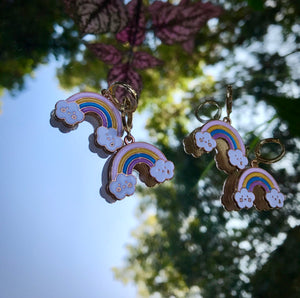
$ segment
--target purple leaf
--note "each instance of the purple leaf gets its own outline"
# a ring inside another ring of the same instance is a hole
[[[75,21],[78,21],[81,32],[85,34],[97,34],[109,32],[116,33],[123,29],[127,24],[128,20],[124,3],[120,0],[77,0],[76,2]]]
[[[187,53],[192,54],[193,50],[194,50],[195,44],[193,37],[192,39],[190,39],[182,43],[182,47]]]
[[[144,10],[142,5],[142,1],[138,0],[131,0],[126,6],[128,14],[129,21],[127,27],[117,34],[116,37],[119,41],[124,43],[128,42],[132,45],[141,45],[145,38],[145,34],[146,20]]]
[[[119,51],[113,46],[100,43],[96,43],[92,44],[89,44],[88,47],[95,55],[98,58],[107,64],[110,64],[115,65],[120,63],[122,59],[122,53]]]
[[[152,68],[162,64],[163,62],[146,52],[135,52],[133,58],[132,63],[132,67],[137,69],[141,69]]]
[[[170,45],[179,42],[186,42],[194,38],[196,34],[205,23],[211,18],[219,16],[221,13],[221,8],[209,3],[196,2],[192,3],[189,1],[185,0],[176,6],[167,2],[156,1],[151,4],[149,8],[149,11],[151,15],[154,29],[156,36],[160,38],[163,43]],[[190,45],[185,45],[185,48],[190,49]]]
[[[63,0],[66,12],[73,18],[74,17],[74,13],[76,5],[76,1],[72,0]]]
[[[109,72],[108,75],[108,83],[109,85],[117,81],[126,83],[132,86],[133,89],[139,94],[140,94],[142,87],[142,80],[140,75],[127,63],[126,64],[122,64],[114,66]]]

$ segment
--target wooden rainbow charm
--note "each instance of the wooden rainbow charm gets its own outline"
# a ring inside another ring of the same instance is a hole
[[[221,109],[219,105],[215,100],[211,99],[206,100],[199,105],[195,112],[195,116],[200,122],[205,123],[202,127],[197,128],[183,140],[184,149],[186,153],[198,158],[204,153],[211,152],[214,148],[216,152],[215,158],[217,167],[228,174],[238,170],[244,169],[248,165],[248,160],[246,156],[246,150],[243,142],[237,130],[230,125],[230,115],[232,108],[232,85],[227,85],[226,102],[227,116],[221,121],[219,119],[221,115]],[[199,115],[200,110],[207,104],[217,107],[217,112],[213,120],[205,121]]]
[[[228,211],[246,209],[250,208],[254,205],[259,210],[267,210],[275,208],[280,208],[284,205],[285,196],[281,193],[278,185],[274,178],[265,170],[258,167],[259,163],[261,162],[269,164],[273,163],[281,159],[285,155],[285,150],[283,145],[279,139],[269,138],[270,139],[265,139],[259,142],[255,149],[256,158],[251,162],[251,166],[246,169],[232,173],[226,180],[223,187],[223,194],[221,198],[221,202]],[[268,143],[272,143],[279,144],[281,148],[281,152],[277,157],[270,159],[263,157],[260,151],[261,147]]]
[[[266,171],[260,168],[253,167],[246,169],[228,177],[225,182],[221,199],[222,203],[228,211],[246,209],[253,207],[253,204],[259,210],[267,210],[275,208],[282,208],[285,199],[283,194],[281,193],[278,185],[274,178]]]
[[[132,114],[136,110],[138,102],[137,94],[131,86],[125,83],[119,82],[115,82],[106,90],[102,90],[102,95],[92,92],[83,92],[75,94],[65,100],[58,101],[55,106],[55,110],[52,112],[50,121],[51,125],[59,128],[62,132],[66,132],[76,128],[78,124],[85,120],[91,122],[95,129],[95,141],[101,149],[108,153],[113,153],[105,164],[102,174],[102,185],[100,192],[102,197],[111,203],[123,199],[127,196],[133,195],[137,181],[136,177],[133,174],[133,170],[138,171],[140,180],[150,187],[163,182],[172,178],[174,174],[174,164],[165,157],[165,156],[159,149],[152,145],[144,142],[135,142],[135,138],[131,135],[132,123]],[[116,97],[116,88],[122,87],[125,94],[122,99]],[[97,121],[91,121],[87,116],[91,116]],[[124,130],[126,134],[123,141],[122,137]]]
[[[246,150],[243,142],[238,132],[229,123],[218,120],[210,120],[201,127],[196,129],[188,136],[183,141],[185,152],[195,157],[200,157],[204,152],[208,153],[215,149],[216,153],[215,159],[218,168],[228,173],[232,172],[238,169],[244,169],[248,162],[246,155]]]
[[[134,169],[139,173],[139,177],[142,182],[151,187],[157,184],[162,183],[166,180],[170,180],[174,174],[174,164],[170,161],[167,160],[165,156],[159,149],[152,145],[144,142],[134,142],[124,146],[113,155],[109,170],[109,177],[107,185],[107,189],[114,199],[119,200],[131,195],[135,192],[135,186],[138,179],[132,174]]]
[[[96,144],[103,148],[107,153],[111,153],[122,147],[123,143],[122,137],[123,133],[122,119],[119,111],[109,99],[97,93],[91,92],[81,92],[70,96],[69,99],[57,101],[54,112],[55,116],[58,120],[62,121],[65,126],[71,128],[75,128],[81,122],[85,120],[87,115],[90,115],[97,120],[97,127],[95,131],[95,138]]]

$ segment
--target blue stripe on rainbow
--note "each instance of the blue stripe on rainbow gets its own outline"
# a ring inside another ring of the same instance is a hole
[[[249,168],[244,171],[239,179],[238,185],[238,189],[239,191],[243,188],[245,188],[250,191],[252,192],[256,186],[260,186],[264,188],[266,192],[267,193],[271,191],[272,189],[276,189],[280,191],[277,183],[273,177],[266,171],[260,168],[258,168],[252,167],[254,168]]]
[[[82,103],[79,105],[80,109],[82,109],[92,107],[99,109],[105,116],[105,117],[107,120],[107,126],[108,128],[112,127],[112,120],[110,115],[106,109],[100,105],[96,103],[92,102],[84,102],[86,103]]]
[[[222,135],[226,135],[231,141],[234,148],[232,149],[236,149],[238,148],[236,142],[232,136],[226,131],[222,129],[214,129],[216,130],[212,130],[210,133],[212,137],[217,134],[220,135],[218,136],[219,138],[221,134]],[[227,139],[226,137],[225,139]]]
[[[258,182],[263,182],[261,183],[267,186],[267,187],[271,192],[272,187],[270,185],[264,178],[260,177],[252,177],[247,183],[246,188],[249,190],[252,184],[256,185],[258,184],[262,184],[260,183]]]
[[[157,160],[148,154],[144,153],[136,153],[128,158],[125,162],[122,171],[123,173],[127,174],[128,169],[131,163],[137,161],[137,163],[139,159],[143,159],[144,162],[147,161],[153,165],[156,161]]]

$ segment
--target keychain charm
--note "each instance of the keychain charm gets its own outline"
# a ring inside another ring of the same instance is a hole
[[[134,193],[137,180],[132,173],[134,169],[139,173],[140,180],[145,183],[148,187],[152,187],[157,184],[173,178],[174,166],[172,162],[167,160],[163,153],[153,145],[143,142],[134,142],[126,144],[113,156],[109,172],[109,179],[108,190],[115,199],[119,200]]]
[[[237,170],[244,169],[248,163],[248,160],[246,156],[246,150],[243,142],[237,130],[231,126],[230,114],[232,109],[232,87],[228,85],[226,98],[227,116],[222,120],[224,121],[219,120],[221,116],[221,109],[217,102],[211,99],[206,101],[199,105],[195,113],[196,117],[201,123],[206,123],[201,127],[196,129],[183,140],[184,149],[186,153],[198,158],[204,153],[211,152],[214,148],[216,152],[215,159],[216,165],[219,169],[229,174]],[[205,121],[198,115],[203,106],[208,104],[217,107],[217,112],[213,120]]]
[[[94,137],[95,145],[102,148],[106,153],[111,154],[123,145],[122,134],[123,136],[123,129],[121,115],[118,109],[114,105],[109,98],[94,92],[81,92],[71,96],[67,99],[58,101],[55,106],[55,110],[53,112],[55,119],[63,125],[65,129],[64,131],[69,131],[77,128],[78,124],[84,121],[90,116],[94,119],[92,121],[95,128]]]
[[[96,146],[103,150],[106,155],[104,155],[93,148],[92,152],[96,152],[102,157],[106,157],[110,154],[111,156],[106,163],[103,169],[102,178],[102,186],[99,193],[109,202],[114,202],[125,198],[134,194],[137,180],[133,173],[134,170],[138,171],[140,180],[150,187],[154,186],[172,178],[174,174],[174,164],[166,158],[164,154],[157,148],[149,143],[141,142],[135,142],[135,138],[131,135],[132,123],[132,114],[136,110],[138,102],[137,94],[133,88],[129,85],[121,82],[115,82],[100,94],[92,92],[81,92],[74,95],[65,100],[58,101],[53,112],[52,112],[50,121],[51,125],[57,127],[63,132],[68,132],[77,128],[78,124],[85,120],[93,124],[95,130],[93,140]],[[118,87],[122,89],[117,91],[121,99],[116,98],[116,90]],[[126,136],[122,139],[125,130]]]
[[[126,87],[126,84],[117,82],[111,86],[108,90],[116,105],[120,109],[124,129],[126,134],[122,148],[115,152],[108,162],[107,170],[103,173],[106,177],[103,178],[103,185],[101,190],[101,194],[106,197],[108,196],[115,200],[121,200],[134,194],[137,180],[133,173],[134,170],[139,173],[139,179],[149,187],[152,187],[172,178],[174,174],[174,164],[166,158],[164,154],[156,147],[146,142],[135,142],[135,138],[131,135],[132,123],[132,115],[137,107],[137,96],[134,90],[130,90],[132,96],[124,98],[123,102],[119,102],[115,95],[115,87]]]
[[[285,199],[283,194],[281,193],[278,185],[274,178],[265,170],[258,167],[260,163],[270,164],[280,160],[284,156],[285,152],[283,144],[277,139],[269,138],[271,139],[266,139],[259,142],[255,149],[256,158],[251,163],[251,167],[234,173],[229,176],[225,182],[223,188],[223,194],[221,198],[221,201],[227,211],[249,209],[254,205],[258,210],[269,210],[275,208],[282,208]],[[262,157],[260,150],[263,145],[269,143],[275,143],[280,145],[281,149],[281,153],[276,157],[272,159],[267,159]]]

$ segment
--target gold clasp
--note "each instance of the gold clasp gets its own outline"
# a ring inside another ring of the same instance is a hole
[[[199,116],[200,112],[200,111],[203,107],[204,106],[209,104],[214,106],[217,108],[217,112],[216,113],[213,117],[214,120],[219,120],[221,116],[222,110],[218,103],[217,103],[212,96],[201,103],[200,104],[197,108],[195,112],[195,115],[199,122],[200,121],[201,123],[205,123],[210,120],[205,120]],[[228,85],[227,87],[226,94],[226,106],[227,116],[222,120],[230,124],[231,121],[230,116],[230,115],[232,111],[233,95],[232,94],[232,85]]]
[[[232,111],[232,104],[233,100],[232,89],[232,85],[228,85],[227,87],[226,94],[226,108],[227,116],[223,119],[224,121],[229,123],[229,125],[231,121],[230,116],[230,115]]]
[[[106,89],[102,90],[102,94],[111,100],[121,113],[123,127],[127,134],[124,139],[125,143],[126,144],[134,142],[134,138],[131,134],[132,124],[132,116],[133,112],[137,109],[138,103],[138,96],[135,90],[128,84],[121,82],[115,82]],[[122,99],[117,98],[116,91],[117,87],[122,87],[126,93]]]

